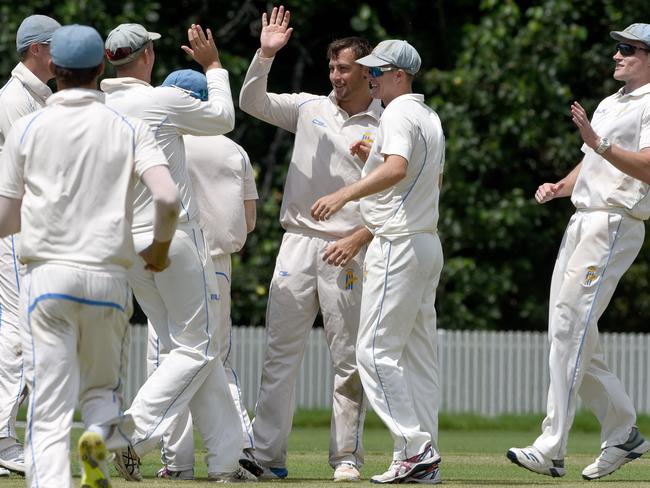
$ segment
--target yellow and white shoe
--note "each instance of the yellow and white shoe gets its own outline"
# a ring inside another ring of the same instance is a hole
[[[106,448],[103,437],[96,432],[86,431],[81,436],[78,443],[78,447],[81,463],[82,474],[80,488],[110,488],[111,486],[108,468],[109,453]]]

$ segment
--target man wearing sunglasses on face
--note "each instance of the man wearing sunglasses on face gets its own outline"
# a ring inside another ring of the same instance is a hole
[[[358,59],[357,63],[369,68],[371,96],[386,104],[373,145],[358,140],[350,150],[366,160],[360,180],[316,201],[310,210],[315,220],[327,220],[349,202],[360,200],[361,214],[367,228],[374,235],[364,259],[364,278],[357,349],[358,368],[369,403],[390,430],[394,440],[393,461],[386,472],[372,477],[373,483],[441,483],[437,443],[439,391],[437,357],[435,294],[443,263],[442,248],[437,234],[438,204],[444,161],[445,140],[438,115],[425,104],[423,95],[412,93],[412,81],[421,64],[420,55],[404,40],[387,40],[378,44],[369,56]]]
[[[555,198],[571,196],[576,209],[566,229],[554,269],[549,303],[550,381],[546,418],[542,425],[542,433],[530,447],[509,449],[507,457],[513,462],[534,472],[556,477],[565,475],[564,460],[568,435],[575,413],[578,394],[597,417],[601,425],[601,455],[581,473],[585,480],[599,479],[649,451],[650,445],[637,430],[635,408],[622,383],[608,368],[598,338],[597,322],[612,297],[618,282],[637,256],[644,240],[644,221],[650,217],[650,72],[650,24],[635,23],[621,31],[612,32],[611,36],[619,42],[616,47],[614,78],[625,83],[621,90],[600,102],[590,123],[584,108],[575,101],[571,107],[571,114],[583,140],[583,159],[566,177],[556,183],[543,183],[534,196],[539,203],[545,203]]]

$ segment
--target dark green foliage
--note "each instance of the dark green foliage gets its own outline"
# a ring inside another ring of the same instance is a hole
[[[570,103],[577,99],[591,112],[602,98],[620,87],[612,78],[614,43],[608,32],[645,19],[637,14],[646,10],[641,0],[539,0],[535,1],[487,0],[482,1],[404,0],[384,2],[300,0],[284,4],[292,11],[293,38],[276,60],[268,85],[272,91],[307,91],[325,94],[330,90],[324,49],[333,38],[363,34],[374,43],[388,37],[406,38],[417,47],[423,59],[423,71],[416,79],[415,88],[441,116],[447,139],[447,157],[439,228],[446,260],[437,298],[440,328],[545,329],[548,291],[555,254],[573,207],[567,199],[540,206],[531,198],[539,184],[560,179],[581,159],[581,141],[568,116]],[[270,4],[250,0],[109,2],[105,0],[14,1],[0,0],[0,16],[4,25],[0,36],[1,72],[5,79],[16,61],[13,36],[21,19],[32,12],[52,15],[64,23],[91,23],[104,35],[119,22],[138,22],[164,35],[156,44],[157,64],[153,83],[160,82],[171,69],[195,66],[180,49],[191,21],[213,29],[224,65],[230,71],[232,90],[236,102],[248,63],[258,45],[260,15]],[[259,203],[257,227],[241,254],[233,259],[233,323],[263,325],[269,283],[282,231],[277,220],[293,136],[239,112],[235,131],[230,135],[248,150],[258,174]],[[604,330],[645,331],[650,313],[648,253],[645,248],[622,282],[600,326]]]

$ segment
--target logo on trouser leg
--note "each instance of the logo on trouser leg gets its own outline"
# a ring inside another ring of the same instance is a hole
[[[596,266],[589,266],[587,269],[585,277],[583,283],[584,286],[590,286],[596,282],[599,276],[598,274],[598,270]]]
[[[358,280],[358,279],[354,274],[354,273],[352,269],[348,269],[346,270],[344,287],[345,290],[352,290],[354,289],[354,285]]]

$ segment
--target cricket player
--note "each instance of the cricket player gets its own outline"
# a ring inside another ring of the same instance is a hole
[[[259,49],[251,62],[240,95],[240,107],[247,113],[295,134],[295,141],[284,189],[280,220],[285,230],[270,287],[266,318],[266,348],[261,382],[253,425],[257,459],[267,468],[262,478],[286,478],[287,443],[292,424],[296,381],[308,337],[320,307],[334,370],[333,412],[331,423],[329,462],[334,469],[334,481],[357,481],[364,456],[361,439],[365,414],[363,391],[356,364],[355,353],[361,292],[361,265],[367,243],[371,237],[361,221],[358,204],[352,204],[329,222],[316,222],[309,213],[313,199],[360,179],[362,160],[349,153],[350,143],[362,138],[373,139],[381,112],[380,101],[370,98],[365,69],[354,62],[372,49],[366,40],[354,37],[333,41],[328,48],[329,76],[333,90],[327,97],[305,93],[281,94],[267,93],[267,78],[276,53],[286,45],[291,35],[290,12],[280,8],[274,8],[269,19],[263,14]]]
[[[361,198],[361,213],[367,228],[374,234],[364,260],[364,280],[357,350],[359,370],[368,401],[390,431],[394,441],[393,461],[386,472],[371,478],[373,483],[440,483],[437,437],[440,391],[438,379],[435,296],[443,262],[441,244],[437,234],[438,204],[444,161],[445,141],[440,121],[436,113],[425,104],[423,95],[412,93],[412,79],[420,69],[421,59],[414,47],[402,40],[387,40],[378,44],[369,55],[357,60],[358,64],[369,67],[370,91],[374,99],[381,99],[386,107],[372,146],[364,141],[356,141],[350,151],[366,159],[360,180],[317,200],[311,208],[314,220],[326,220]]]
[[[137,299],[168,355],[140,389],[128,411],[135,421],[135,432],[131,439],[132,447],[123,450],[115,459],[116,467],[127,480],[141,480],[139,457],[154,448],[177,416],[189,407],[207,450],[208,477],[212,481],[256,481],[255,477],[238,465],[242,434],[237,412],[231,398],[223,365],[219,357],[218,322],[220,318],[219,288],[204,236],[198,221],[198,212],[187,171],[183,134],[215,135],[231,131],[234,125],[234,110],[227,73],[221,66],[217,49],[209,29],[206,34],[200,26],[192,25],[188,31],[190,46],[181,47],[202,66],[208,79],[208,102],[202,102],[175,88],[150,86],[151,74],[155,58],[153,41],[161,38],[159,34],[149,32],[140,24],[122,24],[109,33],[105,46],[108,59],[116,68],[118,78],[102,80],[101,87],[107,94],[107,104],[118,112],[140,118],[148,124],[168,159],[172,176],[180,191],[182,204],[178,227],[169,252],[172,263],[168,269],[156,275],[140,267],[135,267],[129,274],[129,281]],[[151,239],[152,221],[151,196],[145,187],[137,186],[135,192],[133,231],[136,250],[141,249]]]
[[[219,286],[221,309],[221,317],[218,322],[220,351],[232,397],[239,414],[243,432],[242,453],[240,457],[240,465],[255,475],[262,474],[262,469],[253,456],[254,444],[251,422],[242,400],[238,377],[231,364],[231,325],[230,308],[231,254],[240,250],[245,242],[247,234],[254,229],[256,218],[256,201],[258,197],[252,167],[248,156],[243,148],[225,136],[198,136],[184,135],[184,140],[189,174],[199,209],[199,221],[205,233]],[[158,477],[174,479],[194,479],[194,444],[192,422],[188,410],[180,415],[172,429],[163,436],[162,453],[163,468],[158,471]],[[190,69],[173,71],[163,82],[163,86],[172,86],[185,91],[199,100],[208,101],[207,79],[204,74]],[[154,331],[149,330],[148,369],[153,371],[164,358],[165,353]]]
[[[119,115],[105,106],[103,94],[97,90],[97,79],[103,71],[103,40],[92,27],[75,25],[57,28],[51,40],[51,66],[59,91],[48,99],[47,107],[16,121],[7,137],[0,163],[0,235],[5,236],[21,230],[19,257],[26,267],[20,299],[20,316],[29,402],[27,434],[27,485],[33,487],[71,487],[69,439],[75,405],[79,402],[86,431],[78,441],[83,468],[81,486],[95,488],[110,486],[107,467],[108,451],[126,445],[120,378],[126,367],[124,345],[130,328],[131,294],[125,270],[133,264],[135,256],[130,227],[133,209],[132,186],[138,179],[151,191],[154,210],[153,238],[140,254],[143,260],[135,264],[159,272],[168,266],[167,252],[178,217],[179,197],[164,156],[144,122]]]
[[[15,426],[17,411],[22,400],[25,386],[24,381],[21,340],[18,324],[18,310],[21,269],[16,252],[19,242],[18,234],[0,239],[0,467],[0,475],[9,475],[7,469],[21,474],[25,472],[22,444],[18,442]],[[41,15],[33,15],[24,19],[18,29],[16,36],[16,45],[20,61],[12,72],[12,76],[0,91],[0,152],[12,125],[19,118],[37,110],[45,105],[46,100],[52,93],[46,83],[54,76],[48,63],[50,59],[49,43],[54,32],[60,25],[55,19]]]
[[[638,458],[650,449],[650,444],[637,430],[635,408],[622,383],[608,368],[598,337],[598,320],[605,310],[620,279],[633,262],[643,244],[646,220],[650,217],[650,83],[650,24],[635,23],[620,31],[610,32],[616,41],[614,78],[625,83],[619,91],[601,101],[590,122],[584,109],[575,101],[571,107],[571,114],[583,140],[583,159],[566,177],[556,183],[543,183],[534,196],[540,205],[556,198],[570,196],[576,210],[565,231],[553,272],[549,302],[550,381],[547,404],[547,414],[542,424],[542,433],[530,447],[509,449],[507,456],[512,462],[537,473],[557,477],[565,475],[564,460],[569,432],[574,419],[578,394],[601,423],[601,455],[581,472],[584,479],[593,480],[610,474],[625,464]]]

